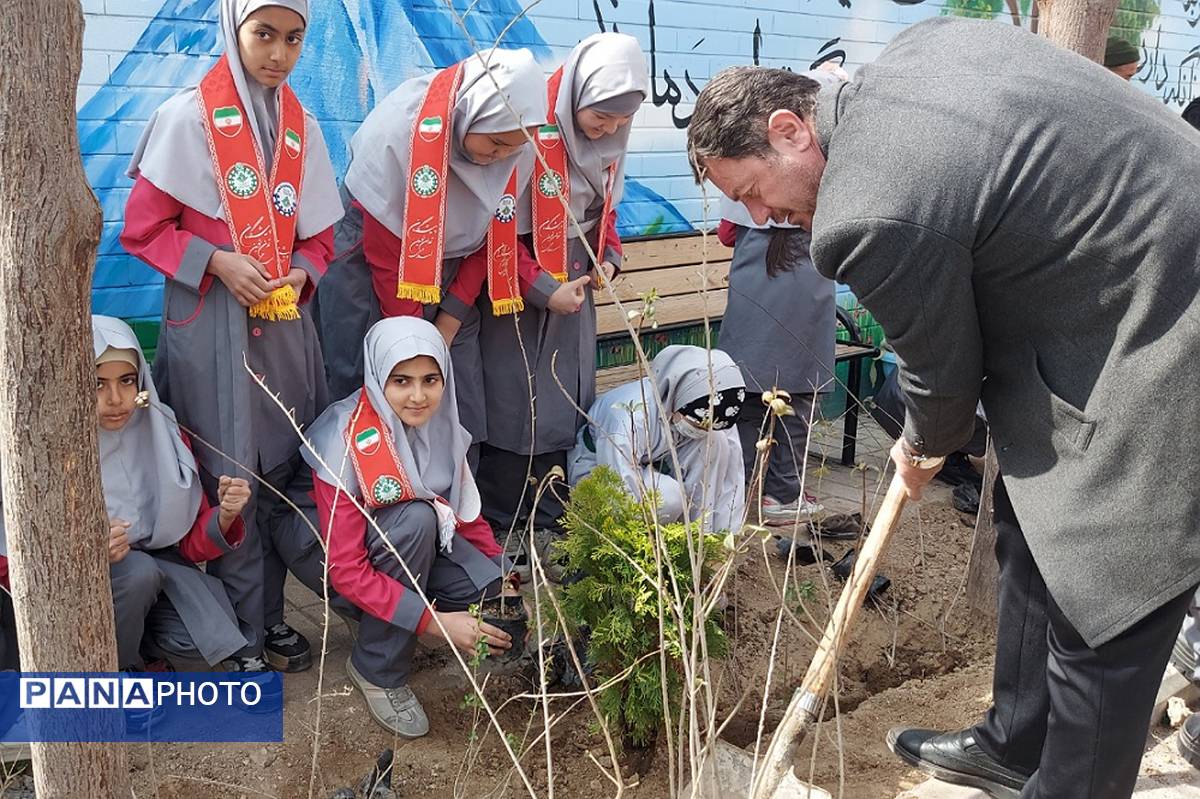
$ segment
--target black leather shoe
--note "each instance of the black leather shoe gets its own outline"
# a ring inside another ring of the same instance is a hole
[[[1188,717],[1179,732],[1178,747],[1181,754],[1194,768],[1200,769],[1200,712]]]
[[[892,752],[911,765],[945,782],[978,788],[987,792],[997,799],[1016,799],[1029,776],[1003,765],[984,752],[977,743],[971,730],[947,733],[915,728],[894,728],[887,734],[887,743]]]

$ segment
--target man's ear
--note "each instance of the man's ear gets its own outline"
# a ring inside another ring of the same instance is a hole
[[[770,114],[767,123],[767,131],[768,141],[774,149],[780,152],[789,152],[798,153],[807,150],[814,143],[810,128],[798,115],[788,109],[777,109]]]

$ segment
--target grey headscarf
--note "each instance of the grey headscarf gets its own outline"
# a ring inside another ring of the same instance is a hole
[[[159,549],[176,544],[189,532],[198,514],[201,491],[195,459],[182,440],[172,410],[161,403],[135,334],[125,322],[108,316],[92,316],[94,355],[97,359],[109,349],[132,350],[136,353],[140,389],[148,393],[153,408],[137,409],[121,431],[99,430],[99,446],[103,488],[108,516],[130,522],[129,543],[139,549]],[[3,513],[3,498],[0,494],[0,556],[8,556]]]
[[[329,407],[307,430],[311,446],[302,447],[302,455],[321,480],[337,487],[339,477],[345,492],[362,497],[349,451],[346,433],[362,392],[366,391],[370,402],[388,426],[397,456],[418,498],[433,501],[441,523],[440,545],[449,551],[454,532],[454,519],[445,512],[447,508],[465,522],[477,519],[481,508],[478,490],[467,463],[467,451],[472,439],[459,420],[449,348],[436,328],[426,320],[413,317],[394,317],[377,322],[368,332],[364,342],[364,387]],[[407,428],[391,409],[384,395],[384,386],[395,364],[422,355],[434,358],[442,373],[445,387],[441,402],[430,420],[418,428]],[[447,504],[434,501],[441,497]]]
[[[224,212],[217,186],[207,139],[197,103],[197,87],[191,87],[172,97],[153,113],[134,152],[127,174],[134,179],[140,174],[156,187],[185,205],[211,218],[224,220]],[[294,11],[308,22],[308,0],[221,0],[219,13],[225,47],[235,84],[266,169],[270,170],[278,124],[279,90],[265,87],[246,75],[240,59],[237,35],[238,29],[252,13],[263,7],[278,6]],[[330,227],[342,217],[343,211],[326,143],[316,120],[305,112],[305,154],[297,223],[297,236],[302,239],[311,237]]]
[[[135,351],[138,364],[139,389],[148,393],[151,407],[135,410],[126,425],[119,431],[98,430],[102,482],[108,516],[130,523],[128,534],[130,545],[138,549],[159,549],[176,544],[188,533],[197,518],[201,497],[201,488],[194,456],[183,442],[173,411],[160,403],[150,372],[133,331],[121,320],[105,316],[93,316],[94,355],[97,359],[109,349]]]
[[[614,133],[593,141],[576,127],[575,112],[590,107],[603,112],[609,107],[614,112],[627,110],[631,95],[647,96],[649,89],[648,69],[644,55],[636,39],[630,35],[617,33],[598,33],[585,38],[573,49],[564,66],[562,81],[555,107],[558,125],[569,156],[570,193],[569,204],[571,212],[585,233],[595,226],[602,208],[608,166],[617,163],[617,172],[613,185],[613,208],[623,196],[624,167],[631,126],[626,125]],[[568,223],[568,238],[577,236],[576,225]],[[639,100],[628,113],[636,111]]]
[[[546,92],[543,74],[529,49],[509,50],[496,48],[467,57],[452,122],[453,144],[451,149],[447,195],[444,258],[468,256],[481,245],[514,167],[518,165],[518,186],[530,183],[533,159],[518,157],[530,148],[524,147],[511,157],[483,166],[468,160],[462,144],[467,133],[498,133],[541,124],[546,122]],[[413,122],[435,72],[406,81],[382,100],[368,115],[351,141],[352,159],[344,182],[348,190],[367,212],[400,238],[404,239],[404,220]],[[505,105],[506,98],[518,118]]]

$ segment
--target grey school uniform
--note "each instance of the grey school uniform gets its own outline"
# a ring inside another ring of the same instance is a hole
[[[534,491],[526,491],[522,507],[517,506],[533,459],[531,477],[540,482],[555,464],[565,469],[567,455],[585,418],[577,408],[588,409],[595,400],[596,364],[596,321],[594,293],[590,285],[585,290],[585,300],[577,314],[563,315],[550,312],[546,307],[551,295],[561,284],[544,271],[524,295],[526,308],[517,315],[493,316],[487,296],[482,296],[477,307],[481,324],[479,338],[487,403],[489,437],[481,456],[477,480],[483,501],[484,515],[503,530],[529,513]],[[587,274],[590,263],[584,243],[576,237],[568,239],[568,282]],[[551,527],[562,513],[561,502],[559,497],[548,491],[534,514],[537,527]],[[621,259],[615,248],[606,247],[606,260],[619,264]],[[588,236],[595,248],[598,224]]]
[[[808,254],[809,234],[798,229],[790,234],[802,237],[802,251],[789,270],[770,278],[766,268],[767,249],[775,230],[739,226],[730,269],[728,303],[721,325],[719,343],[741,369],[751,398],[743,405],[738,424],[748,481],[758,458],[755,443],[761,438],[765,407],[754,395],[776,387],[790,392],[796,416],[778,420],[764,480],[764,493],[786,504],[799,497],[803,457],[807,447],[808,424],[816,394],[833,389],[835,318],[835,284],[817,272]]]
[[[379,510],[372,515],[389,543],[385,543],[369,524],[366,531],[367,555],[374,569],[406,585],[413,626],[424,610],[407,574],[387,544],[401,556],[431,601],[443,612],[461,611],[484,598],[499,595],[501,587],[499,577],[507,563],[499,556],[490,560],[462,539],[448,554],[437,546],[438,527],[436,515],[428,502],[412,501]],[[295,524],[276,540],[276,545],[291,572],[318,596],[327,597],[332,610],[345,618],[359,622],[351,657],[356,669],[373,685],[390,689],[407,683],[418,636],[403,627],[380,619],[361,610],[327,584],[324,552],[310,529]],[[317,525],[315,508],[311,508],[311,520]]]
[[[246,645],[246,641],[240,632],[237,619],[221,581],[181,557],[176,546],[152,551],[133,549],[120,561],[109,566],[117,644],[118,668],[139,667],[144,637],[168,655],[203,658],[214,664]],[[11,599],[8,590],[0,593],[0,669],[19,669],[19,653]],[[215,514],[207,534],[227,553],[232,550],[220,532]],[[0,497],[0,555],[7,557],[7,544],[4,527],[2,497]]]
[[[152,556],[161,580],[162,592],[145,617],[145,629],[149,651],[159,650],[169,659],[183,658],[203,661],[213,666],[247,646],[247,641],[240,628],[236,614],[222,581],[183,558],[175,547],[146,553]],[[221,534],[214,515],[209,538],[218,541],[226,556],[233,551]],[[209,571],[220,561],[210,561]]]
[[[247,476],[237,462],[264,476],[290,462],[299,447],[299,439],[285,413],[252,380],[242,359],[295,416],[295,422],[303,426],[311,422],[328,403],[324,369],[314,324],[303,306],[299,320],[279,321],[252,319],[220,281],[213,281],[203,297],[185,282],[166,280],[163,320],[154,368],[156,382],[165,402],[175,410],[179,423],[192,433],[203,486],[213,504],[220,475]],[[281,585],[264,588],[264,548],[269,537],[258,530],[256,519],[279,500],[251,478],[252,500],[243,514],[247,527],[245,544],[208,566],[208,573],[220,578],[229,594],[249,644],[237,654],[251,656],[261,653],[264,632],[264,590],[281,590]],[[205,441],[227,454],[228,459],[209,447]],[[186,258],[180,274],[188,269]]]

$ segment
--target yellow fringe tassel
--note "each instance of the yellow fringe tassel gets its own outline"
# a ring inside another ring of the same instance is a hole
[[[558,282],[563,283],[567,282],[567,278],[568,276],[566,272],[557,272],[555,273],[551,273],[552,275]]]
[[[272,321],[295,320],[300,318],[300,313],[298,307],[298,296],[293,287],[288,284],[274,291],[264,300],[250,307],[248,311],[250,317]]]
[[[520,312],[524,310],[524,303],[523,299],[519,297],[509,299],[497,300],[492,300],[492,310],[494,316],[506,315]]]
[[[397,290],[396,298],[414,300],[424,304],[435,304],[440,302],[441,295],[440,287],[433,285],[426,285],[404,282],[399,282]]]

